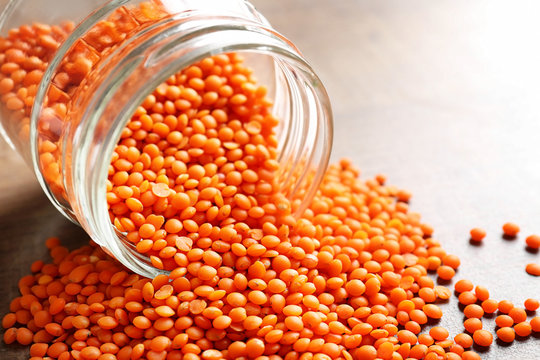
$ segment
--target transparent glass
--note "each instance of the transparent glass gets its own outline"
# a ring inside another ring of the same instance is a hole
[[[113,151],[124,128],[139,104],[161,83],[180,70],[208,56],[229,52],[241,53],[261,83],[269,88],[269,96],[273,101],[272,114],[280,120],[277,130],[279,170],[277,174],[282,193],[292,199],[294,212],[300,213],[310,201],[316,190],[328,163],[332,142],[332,120],[328,96],[319,79],[295,46],[271,27],[268,23],[248,2],[241,0],[121,0],[113,1],[83,0],[6,0],[0,19],[0,82],[0,130],[14,149],[21,154],[34,171],[44,191],[60,212],[83,227],[95,242],[133,271],[146,276],[153,276],[161,271],[151,266],[145,256],[137,253],[124,237],[111,223],[107,208],[105,180]],[[18,43],[9,37],[26,35],[39,39],[33,47],[17,49]],[[12,91],[12,81],[25,83],[25,90]],[[36,54],[47,60],[40,63],[31,54]]]

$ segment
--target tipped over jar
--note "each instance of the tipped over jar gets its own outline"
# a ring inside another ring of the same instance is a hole
[[[45,193],[60,212],[83,227],[93,240],[131,270],[150,277],[189,261],[181,250],[189,248],[196,242],[208,247],[230,247],[243,230],[256,240],[264,223],[280,223],[302,212],[314,194],[327,166],[332,142],[332,121],[328,97],[319,79],[295,46],[276,31],[248,2],[241,0],[53,1],[27,0],[7,2],[0,18],[0,129],[9,143],[33,169]]]

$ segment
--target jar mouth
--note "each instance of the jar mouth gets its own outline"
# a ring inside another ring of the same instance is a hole
[[[245,19],[221,17],[210,20],[206,16],[199,19],[195,16],[189,20],[189,27],[183,21],[167,19],[155,25],[153,33],[147,33],[116,50],[98,70],[103,72],[99,82],[91,86],[90,97],[82,112],[79,125],[66,145],[70,150],[68,168],[65,185],[70,199],[70,208],[65,207],[51,192],[42,178],[40,182],[53,202],[62,213],[78,222],[88,232],[92,239],[130,269],[144,276],[151,277],[166,272],[151,266],[148,257],[137,252],[134,246],[111,222],[108,211],[106,197],[106,181],[111,157],[123,130],[138,106],[163,82],[172,75],[207,57],[224,53],[239,53],[251,57],[256,65],[264,61],[272,63],[277,80],[272,94],[282,113],[273,114],[285,124],[279,131],[285,134],[279,144],[279,163],[284,166],[280,174],[285,194],[291,198],[295,196],[305,199],[295,209],[297,213],[302,212],[314,194],[328,164],[332,138],[332,122],[328,97],[318,77],[292,44],[280,35],[255,23],[246,23]],[[52,73],[45,74],[43,85],[50,81]],[[54,68],[59,64],[51,64],[50,68]],[[72,44],[63,44],[69,49]]]

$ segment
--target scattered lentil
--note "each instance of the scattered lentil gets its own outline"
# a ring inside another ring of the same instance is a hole
[[[536,263],[531,263],[527,264],[525,269],[528,274],[535,276],[540,276],[540,264]]]
[[[491,345],[493,341],[493,336],[490,332],[486,330],[480,329],[481,330],[476,330],[473,334],[473,339],[476,344],[482,346],[486,346],[486,347]]]
[[[540,306],[540,302],[536,299],[528,298],[530,299],[526,299],[524,303],[525,309],[532,312],[532,311],[536,311]]]
[[[506,223],[505,223],[502,228],[504,235],[508,236],[509,237],[516,237],[520,230],[519,226],[514,223],[510,222]]]
[[[471,240],[478,242],[482,241],[485,237],[486,236],[486,232],[484,229],[478,228],[474,228],[470,230],[470,234]]]
[[[540,247],[540,236],[538,235],[531,235],[526,238],[526,245],[532,249],[539,249]]]

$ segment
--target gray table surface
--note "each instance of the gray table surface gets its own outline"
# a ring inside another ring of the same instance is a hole
[[[462,263],[456,278],[467,278],[488,288],[495,299],[508,299],[519,305],[528,297],[540,298],[540,280],[524,273],[524,263],[540,261],[540,254],[526,251],[524,241],[526,235],[540,232],[540,48],[538,44],[540,3],[536,1],[454,0],[336,0],[255,0],[255,4],[277,29],[293,41],[304,53],[326,85],[332,101],[335,119],[333,160],[348,156],[362,169],[364,177],[385,173],[390,182],[413,192],[411,207],[435,228],[435,236],[448,252],[460,255]],[[75,246],[85,239],[81,230],[64,219],[48,202],[28,169],[4,143],[0,143],[0,280],[2,287],[0,314],[7,312],[9,300],[17,294],[17,279],[28,272],[30,263],[47,256],[42,240],[49,236],[58,236]],[[510,347],[495,343],[487,350],[482,350],[482,359],[540,359],[540,336],[517,340]],[[459,311],[456,298],[443,306],[444,316],[440,324],[450,329],[453,336],[462,330],[463,314]],[[27,348],[0,344],[0,359],[28,359]],[[522,230],[517,239],[510,241],[501,238],[501,225],[509,220],[518,223]],[[474,226],[483,227],[489,233],[482,246],[471,246],[467,232]],[[493,330],[493,319],[486,319],[485,328]]]

